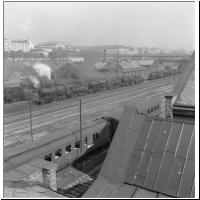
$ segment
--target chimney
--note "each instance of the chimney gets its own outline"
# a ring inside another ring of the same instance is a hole
[[[165,118],[173,118],[172,111],[172,107],[173,105],[172,100],[174,96],[174,94],[172,93],[167,93],[165,96]]]
[[[44,185],[49,188],[55,191],[57,191],[56,175],[57,165],[51,162],[48,162],[48,164],[42,168],[43,182]]]

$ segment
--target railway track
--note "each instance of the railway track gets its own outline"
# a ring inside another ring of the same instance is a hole
[[[172,85],[170,81],[169,81],[148,86],[135,90],[135,88],[124,90],[126,91],[116,92],[115,95],[111,94],[110,96],[99,98],[94,96],[94,98],[88,99],[83,100],[82,113],[83,119],[83,123],[89,123],[93,119],[97,118],[102,115],[104,111],[107,112],[117,109],[122,109],[124,105],[131,101],[135,101],[140,100],[140,101],[146,97],[155,96],[163,96],[164,93],[169,91],[172,89]],[[67,126],[69,130],[73,130],[73,129],[78,127],[79,123],[79,106],[75,101],[74,104],[67,104],[56,107],[45,112],[42,110],[33,111],[33,119],[32,117],[33,125],[33,131],[34,135],[39,134],[45,131],[50,132],[59,128],[65,127]],[[30,140],[30,122],[28,116],[25,118],[21,116],[16,116],[8,123],[4,125],[4,140],[9,141],[4,144],[6,146],[13,142],[22,143],[25,141]]]
[[[158,86],[157,85],[161,82],[156,82],[150,85],[141,85],[133,87],[123,88],[119,88],[115,90],[111,91],[109,91],[111,93],[108,93],[108,91],[107,90],[105,95],[103,92],[81,97],[82,99],[82,103],[86,103],[98,100],[107,98],[111,98],[117,95],[129,93],[127,92],[134,92],[142,90],[148,87]],[[63,101],[58,102],[60,103],[55,105],[49,104],[37,107],[37,109],[32,109],[32,117],[36,117],[39,116],[44,115],[47,113],[55,111],[61,109],[59,110],[70,108],[79,105],[78,99],[75,98],[75,99],[62,102]],[[28,116],[30,115],[29,110],[27,112],[22,114],[20,113],[15,113],[7,115],[4,115],[4,124],[8,124],[13,123],[18,120],[23,120],[30,117]],[[168,80],[165,82],[164,82],[166,85],[170,83],[172,81]],[[163,82],[162,80],[161,85]]]
[[[146,90],[145,92],[146,88],[141,90],[138,92],[131,92],[127,94],[122,94],[114,96],[116,97],[111,97],[104,99],[99,100],[99,99],[92,100],[91,102],[84,102],[83,105],[82,113],[83,115],[89,113],[94,112],[94,110],[99,110],[106,109],[113,104],[118,104],[122,102],[126,102],[130,101],[133,97],[138,97],[146,94],[148,96],[152,95],[151,89],[152,90],[156,89],[156,87],[149,87],[150,92]],[[49,114],[44,114],[40,116],[33,116],[32,121],[33,119],[33,128],[37,128],[56,122],[60,121],[59,120],[68,118],[73,119],[79,115],[79,113],[78,108],[79,110],[78,103],[74,106],[66,108],[68,109],[62,110],[59,109],[53,112],[47,113]],[[22,130],[29,130],[30,123],[29,118],[24,119],[18,118],[18,120],[12,123],[3,125],[5,129],[4,132],[5,134],[10,132],[14,132],[18,130],[22,132]],[[164,86],[162,87],[157,89],[157,93],[171,89],[171,87],[169,86]]]

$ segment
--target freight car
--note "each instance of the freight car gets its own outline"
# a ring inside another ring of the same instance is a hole
[[[144,82],[144,78],[141,76],[134,76],[134,84],[144,83],[142,82]]]
[[[115,89],[121,87],[122,87],[122,82],[120,78],[118,77],[116,78],[114,78],[109,81],[109,87],[108,85],[109,89]]]
[[[166,69],[160,71],[156,71],[152,72],[149,74],[149,78],[147,79],[151,80],[154,80],[160,78],[162,78],[173,75],[174,74],[174,70],[166,68]],[[180,69],[179,71],[178,69],[176,73],[180,73]]]
[[[128,76],[122,76],[121,79],[121,86],[123,87],[133,85],[134,81],[134,77]]]

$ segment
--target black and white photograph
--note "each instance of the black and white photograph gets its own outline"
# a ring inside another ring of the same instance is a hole
[[[3,1],[2,6],[3,13],[2,26],[3,30],[2,41],[2,132],[2,198],[40,198],[146,198],[199,198],[198,155],[199,142],[198,91],[199,72],[196,25],[197,6],[196,1],[44,1]]]

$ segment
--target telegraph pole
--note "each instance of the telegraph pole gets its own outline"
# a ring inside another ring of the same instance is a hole
[[[79,104],[80,102],[80,107],[79,105],[80,111],[80,143],[81,157],[81,170],[82,168],[82,156],[83,152],[82,145],[83,145],[82,142],[82,101],[80,98]]]
[[[31,106],[32,102],[31,97],[29,101],[30,111],[30,119],[31,133],[31,140],[33,144],[33,137],[32,124],[32,107]]]
[[[175,68],[173,68],[174,81],[174,89],[176,84],[175,83]]]

